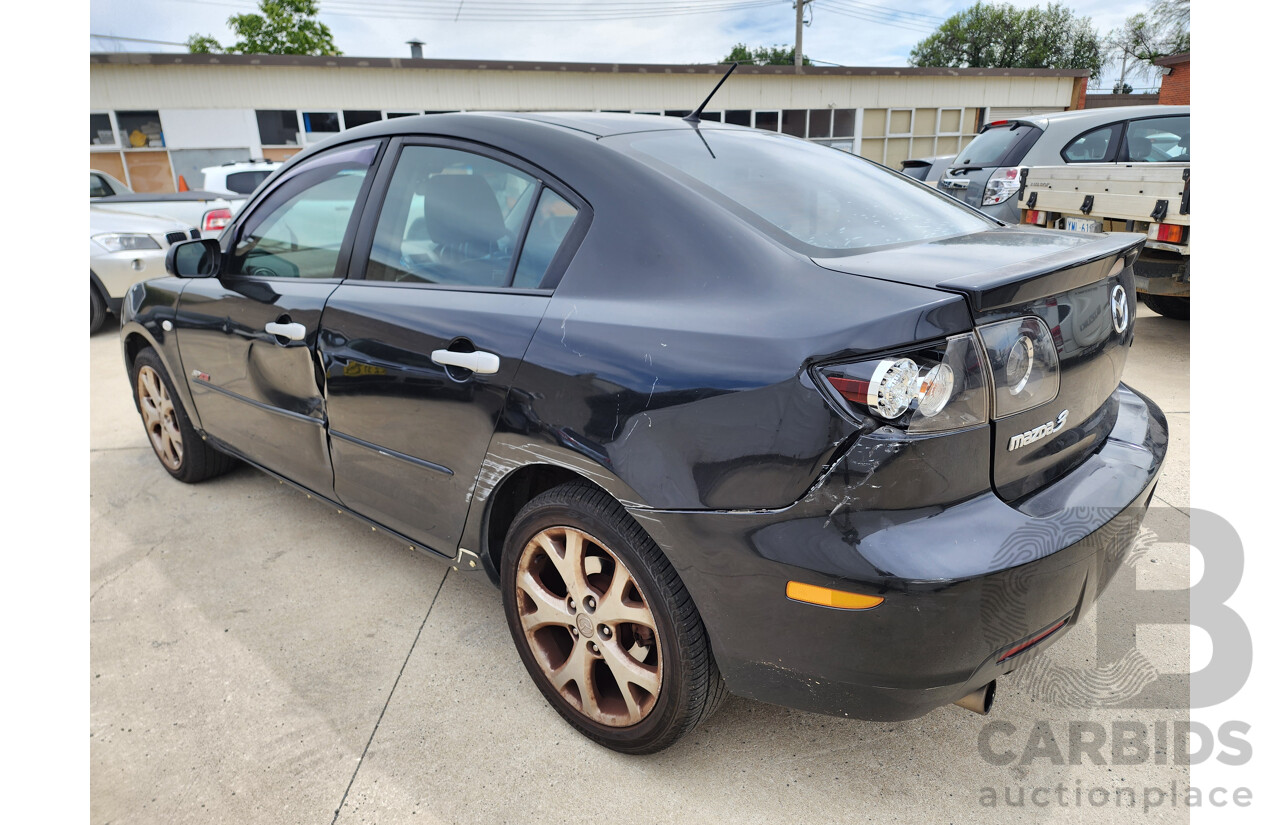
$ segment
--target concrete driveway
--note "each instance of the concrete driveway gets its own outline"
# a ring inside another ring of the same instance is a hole
[[[1138,548],[1101,602],[1073,632],[999,685],[993,714],[986,718],[949,706],[914,721],[880,724],[818,716],[731,697],[707,724],[656,757],[622,757],[579,736],[547,705],[524,671],[507,632],[497,592],[481,574],[460,574],[247,467],[195,487],[173,481],[155,460],[132,404],[115,331],[91,338],[91,714],[91,819],[92,823],[621,822],[836,822],[1111,821],[1145,811],[1149,821],[1187,821],[1188,808],[1167,798],[1186,792],[1188,768],[1177,763],[1172,723],[1187,720],[1189,628],[1159,623],[1140,591],[1189,585],[1189,326],[1142,310],[1124,380],[1162,405],[1173,429],[1170,454]]]

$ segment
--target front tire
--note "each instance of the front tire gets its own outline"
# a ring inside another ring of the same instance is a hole
[[[517,515],[508,532],[501,562],[501,584],[508,627],[530,676],[553,707],[575,728],[600,744],[622,753],[643,754],[665,749],[712,714],[726,693],[702,621],[679,577],[653,541],[612,497],[589,485],[576,483],[555,488],[532,499]]]
[[[135,404],[140,414],[153,450],[167,472],[175,478],[186,483],[196,483],[224,473],[234,465],[234,459],[214,449],[195,431],[155,349],[147,348],[140,352],[133,363],[131,373]]]
[[[95,334],[103,327],[108,311],[107,305],[105,300],[97,288],[91,283],[91,326],[90,331],[91,335]]]
[[[1139,293],[1145,305],[1157,313],[1165,317],[1178,320],[1189,320],[1190,315],[1189,302],[1189,297],[1168,296]]]

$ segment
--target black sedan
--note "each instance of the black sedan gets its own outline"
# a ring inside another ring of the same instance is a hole
[[[726,125],[627,115],[510,113],[411,117],[360,127],[291,159],[260,188],[219,239],[188,241],[170,249],[169,277],[135,285],[123,307],[123,351],[141,417],[160,461],[177,480],[196,483],[243,460],[462,570],[484,570],[500,588],[512,636],[533,681],[570,724],[608,747],[637,754],[666,747],[711,714],[726,692],[812,711],[878,720],[911,718],[953,701],[985,713],[995,682],[1079,620],[1122,562],[1151,499],[1167,445],[1167,425],[1157,406],[1119,381],[1133,334],[1133,262],[1143,241],[1136,235],[1082,235],[1006,226],[901,175],[827,147]]]

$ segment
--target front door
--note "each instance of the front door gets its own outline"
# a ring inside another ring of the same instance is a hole
[[[299,164],[254,203],[244,217],[229,228],[219,277],[190,280],[180,298],[177,334],[180,352],[202,427],[210,435],[252,461],[320,494],[332,496],[332,474],[325,434],[325,408],[316,349],[321,315],[327,300],[345,275],[355,224],[353,216],[370,181],[370,171],[381,144],[373,142],[333,149]]]
[[[369,250],[363,280],[353,275],[333,293],[325,310],[320,347],[327,375],[327,401],[336,493],[344,504],[431,549],[451,557],[455,552],[477,476],[524,354],[551,298],[547,286],[562,269],[571,243],[584,226],[585,204],[546,185],[537,171],[509,158],[448,145],[402,145],[377,220],[356,248]]]

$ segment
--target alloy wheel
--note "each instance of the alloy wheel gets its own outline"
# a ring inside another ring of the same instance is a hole
[[[577,528],[559,526],[542,529],[524,546],[516,569],[515,590],[517,610],[527,643],[547,682],[574,708],[589,720],[610,727],[628,727],[643,721],[654,708],[662,684],[662,662],[656,623],[648,602],[630,571],[604,543]]]
[[[165,466],[175,472],[181,467],[183,455],[183,442],[174,405],[165,384],[156,370],[149,366],[142,366],[137,373],[137,393],[141,415],[155,452]]]

